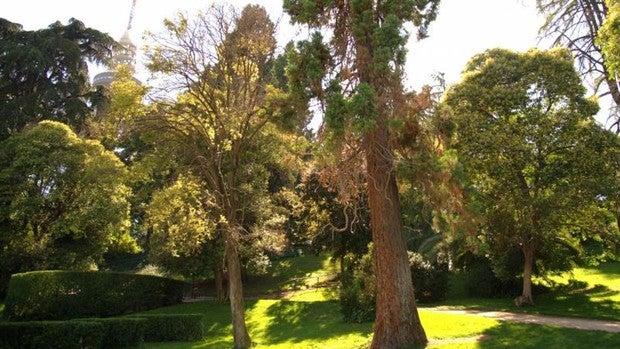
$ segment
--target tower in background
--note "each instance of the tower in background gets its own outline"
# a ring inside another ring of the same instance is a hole
[[[131,39],[130,35],[136,6],[137,0],[132,0],[132,4],[129,16],[128,24],[124,33],[118,42],[122,47],[114,52],[108,70],[98,74],[93,79],[93,87],[102,86],[108,89],[115,77],[115,70],[118,65],[123,64],[129,66],[132,71],[135,69],[135,59],[137,48]]]

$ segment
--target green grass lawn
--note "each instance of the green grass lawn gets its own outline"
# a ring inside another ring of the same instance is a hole
[[[310,288],[333,280],[337,277],[338,269],[338,265],[330,260],[329,256],[323,255],[305,255],[292,258],[286,258],[275,261],[269,269],[267,275],[256,277],[251,277],[245,283],[246,294],[253,295],[262,295]]]
[[[350,324],[343,322],[337,301],[337,290],[333,288],[312,289],[312,284],[300,284],[298,279],[310,276],[325,275],[336,272],[337,268],[324,256],[306,256],[279,261],[268,277],[259,282],[248,284],[249,293],[273,293],[281,290],[302,289],[286,299],[279,300],[271,299],[250,300],[246,302],[246,314],[248,329],[257,348],[276,349],[303,348],[346,349],[365,348],[372,338],[372,323]],[[426,348],[542,348],[620,348],[620,335],[607,333],[503,322],[492,319],[453,314],[437,313],[421,309],[420,314],[423,325],[431,342]],[[229,306],[208,302],[195,302],[156,310],[152,312],[185,313],[205,313],[203,321],[207,336],[201,341],[190,343],[147,343],[144,348],[231,348],[233,340]],[[620,263],[602,266],[601,271],[581,269],[574,271],[575,277],[590,281],[605,282],[606,287],[612,287],[617,280],[614,274]],[[474,300],[455,300],[455,305],[485,309],[519,310],[507,299],[488,299]],[[553,295],[548,295],[550,304],[527,309],[534,311],[561,309],[562,305]],[[586,311],[592,302],[582,303],[582,308],[575,307],[575,312]],[[593,301],[597,296],[591,292],[585,294]],[[611,314],[611,309],[603,308],[602,313]],[[538,301],[542,304],[548,301],[540,296]],[[602,300],[616,295],[601,295]],[[312,282],[313,276],[302,281]],[[565,313],[573,308],[563,309]],[[578,315],[588,317],[588,313]]]
[[[269,349],[310,348],[340,349],[363,348],[371,341],[372,323],[350,324],[343,322],[336,302],[321,300],[321,294],[316,292],[314,301],[311,296],[306,295],[306,301],[278,300],[254,300],[246,302],[247,310],[247,325],[256,347]],[[435,313],[430,311],[420,310],[423,325],[431,342],[427,348],[569,348],[620,348],[620,334],[616,334],[532,325],[506,323],[491,319],[452,314]],[[145,348],[199,348],[227,349],[232,347],[232,332],[229,306],[208,301],[183,304],[151,311],[161,313],[205,313],[203,321],[206,332],[205,338],[199,342],[151,343],[145,344]]]
[[[607,262],[596,268],[577,268],[570,272],[550,278],[555,284],[552,291],[534,296],[535,307],[516,307],[511,299],[488,299],[459,297],[450,299],[436,305],[464,308],[486,310],[496,310],[554,315],[613,320],[620,321],[620,262]]]
[[[330,262],[327,256],[309,256],[278,260],[266,277],[249,279],[245,286],[248,295],[275,294],[290,290],[298,290],[283,299],[251,299],[246,301],[246,320],[250,334],[257,348],[274,349],[308,349],[312,348],[331,349],[359,349],[367,347],[372,337],[372,323],[352,324],[343,322],[339,309],[337,288],[314,288],[319,284],[329,281],[337,271],[337,265]],[[483,349],[506,348],[620,348],[620,334],[504,322],[493,319],[455,314],[439,313],[421,309],[420,315],[431,344],[425,348],[474,348]],[[549,293],[536,296],[536,307],[516,308],[510,299],[472,299],[459,297],[440,304],[467,308],[488,309],[603,318],[620,320],[620,262],[604,264],[595,269],[577,269],[570,273],[553,278],[555,282],[564,286]],[[148,313],[202,313],[205,336],[202,340],[194,342],[146,343],[143,348],[197,348],[230,349],[233,342],[229,304],[218,304],[212,301],[200,301],[153,310]],[[582,282],[568,286],[570,278]],[[0,302],[0,313],[4,306]]]

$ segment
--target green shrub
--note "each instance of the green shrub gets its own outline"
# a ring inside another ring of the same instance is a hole
[[[425,260],[421,254],[417,253],[409,253],[409,261],[415,293],[416,300],[420,302],[434,302],[444,300],[447,296],[449,288],[449,274],[447,262],[439,260],[431,261]]]
[[[465,293],[467,297],[481,297],[485,298],[504,297],[514,297],[520,293],[520,283],[518,279],[508,280],[502,280],[496,276],[488,260],[479,258],[471,261],[463,268],[463,277]]]
[[[342,286],[340,294],[340,309],[345,321],[357,323],[368,322],[373,321],[375,316],[376,284],[376,279],[374,274],[374,270],[372,254],[372,249],[370,246],[369,252],[362,257],[357,265],[352,272],[342,276]]]
[[[182,341],[196,341],[204,338],[204,332],[201,314],[141,314],[134,317],[145,320],[144,331],[144,341],[149,342]]]
[[[146,324],[146,319],[138,317],[134,318],[121,318],[117,317],[115,318],[98,318],[80,319],[70,320],[74,322],[93,322],[101,324],[103,327],[102,333],[103,335],[100,348],[107,349],[136,347],[143,343]]]
[[[59,348],[67,349],[98,348],[101,346],[104,332],[104,328],[101,323],[86,321],[35,321],[33,322],[0,322],[0,348],[23,349],[32,349]]]
[[[47,271],[36,271],[12,275],[9,285],[5,308],[5,318],[12,320],[58,320],[85,317],[106,317],[133,312],[147,310],[182,302],[184,283],[179,281],[148,275],[139,275],[109,272]]]

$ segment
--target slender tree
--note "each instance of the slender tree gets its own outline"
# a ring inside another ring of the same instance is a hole
[[[316,29],[310,40],[298,43],[299,56],[290,58],[289,81],[297,87],[291,90],[308,98],[315,97],[323,104],[325,117],[324,144],[342,161],[349,174],[354,174],[362,154],[364,174],[353,175],[367,180],[366,187],[374,246],[375,271],[377,278],[377,293],[375,326],[372,348],[387,349],[428,342],[417,312],[402,227],[401,210],[392,147],[393,135],[392,122],[402,111],[404,96],[402,83],[407,37],[404,27],[408,22],[418,27],[418,38],[425,37],[428,24],[436,17],[439,1],[384,1],[362,0],[325,2],[318,1],[284,0],[284,7],[294,22],[305,24]],[[331,39],[328,44],[324,43],[321,33],[327,33]],[[349,181],[340,176],[339,181],[345,184]]]
[[[281,119],[277,111],[283,94],[273,83],[272,67],[276,42],[274,35],[275,28],[263,7],[251,5],[238,14],[234,9],[214,6],[192,18],[180,14],[173,20],[165,20],[166,32],[152,36],[154,44],[147,51],[149,69],[162,80],[165,91],[178,93],[174,100],[159,100],[157,111],[143,121],[143,127],[153,132],[152,140],[156,146],[170,149],[178,164],[197,178],[212,201],[209,206],[217,228],[222,234],[229,286],[235,348],[248,348],[252,344],[245,324],[240,255],[243,240],[258,230],[261,222],[276,227],[279,215],[265,212],[270,206],[268,164],[289,161],[281,145],[294,143],[296,136],[279,127]],[[262,234],[266,239],[271,234]]]

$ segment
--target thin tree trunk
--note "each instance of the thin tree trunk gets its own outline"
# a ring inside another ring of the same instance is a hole
[[[224,274],[224,269],[221,261],[217,261],[214,270],[215,278],[216,298],[218,303],[223,303],[226,299],[225,281]]]
[[[522,297],[521,295],[520,305],[533,305],[532,286],[532,277],[534,261],[534,248],[531,244],[527,244],[523,247],[524,259],[523,284]]]
[[[251,347],[251,340],[247,330],[244,315],[244,303],[240,261],[234,236],[235,232],[231,231],[227,231],[226,244],[225,248],[228,273],[229,291],[233,329],[234,345],[234,349],[243,349]]]
[[[379,124],[375,130],[368,133],[365,140],[368,177],[368,199],[370,211],[375,258],[375,270],[377,282],[376,316],[374,334],[371,349],[390,349],[419,344],[427,344],[427,338],[418,315],[404,237],[402,233],[402,224],[399,197],[392,161],[392,155],[389,145],[387,126]]]

